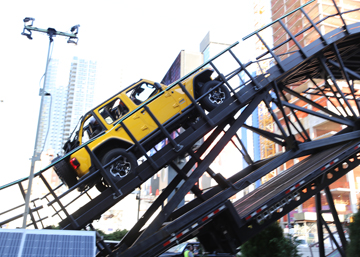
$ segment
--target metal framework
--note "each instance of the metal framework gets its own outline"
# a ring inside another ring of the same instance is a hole
[[[232,50],[237,44],[231,46],[200,67],[211,65],[221,81],[218,86],[225,84],[231,92],[231,97],[211,112],[205,112],[199,103],[203,96],[196,99],[191,98],[193,105],[165,124],[160,124],[147,105],[141,106],[152,118],[159,128],[145,140],[137,141],[122,120],[116,126],[122,126],[134,142],[134,147],[141,151],[145,160],[136,170],[117,182],[111,181],[111,186],[101,193],[94,196],[90,188],[78,193],[74,190],[100,174],[106,176],[103,165],[85,144],[98,171],[93,173],[68,190],[60,192],[61,185],[53,188],[44,176],[50,166],[35,174],[50,192],[40,199],[48,201],[46,205],[37,205],[38,199],[32,199],[33,206],[30,211],[31,221],[27,226],[44,227],[43,222],[49,217],[42,217],[41,212],[44,207],[51,207],[54,212],[52,216],[61,218],[59,224],[62,229],[93,229],[92,221],[139,187],[163,167],[170,166],[178,173],[137,223],[114,249],[110,249],[99,239],[98,246],[102,251],[101,255],[120,256],[156,256],[174,245],[196,236],[208,251],[235,252],[238,247],[272,223],[315,195],[317,205],[320,256],[324,256],[324,250],[322,228],[329,229],[322,216],[320,192],[325,191],[342,244],[337,246],[341,255],[345,257],[346,241],[329,189],[329,185],[360,164],[360,144],[358,91],[357,82],[360,78],[360,49],[358,43],[360,39],[360,24],[347,24],[339,11],[330,17],[337,16],[344,22],[343,26],[323,35],[318,28],[327,18],[314,23],[300,6],[299,10],[309,22],[310,26],[293,35],[281,19],[277,20],[288,36],[286,41],[271,48],[260,35],[260,30],[254,33],[264,45],[267,52],[258,57],[257,62],[241,63]],[[235,145],[248,165],[244,169],[236,159],[233,164],[240,171],[228,178],[209,167],[212,162],[229,142]],[[280,151],[266,159],[254,160],[239,135],[240,128],[245,128],[272,142]],[[289,160],[300,160],[296,164],[266,182],[234,203],[228,199],[281,166]],[[245,123],[260,104],[267,107],[274,124],[274,132],[262,127],[250,126]],[[320,122],[338,129],[331,139],[318,139],[310,131],[309,122]],[[190,112],[197,112],[199,119],[173,139],[170,134]],[[274,65],[264,73],[255,77],[251,76],[254,65],[269,57],[274,61]],[[154,138],[167,138],[169,143],[152,155],[148,154],[147,142],[153,142]],[[319,34],[319,38],[305,47],[297,40],[298,36],[312,29]],[[200,189],[196,183],[205,172],[218,184],[206,191]],[[227,54],[236,62],[236,67],[226,73],[219,68],[218,61]],[[274,54],[278,48],[291,41],[298,50],[287,53],[288,57],[283,59],[283,54]],[[21,193],[26,194],[22,184],[27,178],[0,187],[0,193],[18,186]],[[190,190],[196,198],[178,209],[179,204]],[[186,95],[191,96],[182,85],[182,81],[196,71],[168,86],[168,90],[179,84]],[[187,156],[185,165],[180,169],[174,161],[180,156]],[[20,217],[16,215],[0,222],[0,226],[15,221]],[[16,206],[0,214],[3,215],[14,211],[20,206]],[[205,138],[199,148],[193,147],[201,138]],[[87,202],[78,206],[79,200],[86,198]],[[143,227],[150,219],[154,218],[150,225]],[[246,78],[237,83],[239,75]],[[310,85],[302,90],[304,82]]]

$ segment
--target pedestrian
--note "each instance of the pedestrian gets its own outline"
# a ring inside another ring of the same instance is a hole
[[[193,252],[192,254],[193,248],[194,247],[190,244],[189,244],[186,249],[184,253],[184,257],[194,257]]]

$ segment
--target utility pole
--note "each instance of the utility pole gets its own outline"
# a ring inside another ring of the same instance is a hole
[[[42,149],[37,149],[39,141],[39,131],[42,118],[42,113],[44,98],[47,94],[45,90],[47,74],[48,66],[50,59],[50,53],[51,45],[53,42],[53,37],[57,36],[64,36],[69,38],[67,43],[72,43],[77,44],[78,40],[77,36],[78,32],[79,25],[76,25],[71,28],[71,33],[62,32],[58,31],[53,28],[44,29],[33,27],[34,18],[27,17],[23,20],[24,22],[24,28],[22,34],[32,41],[32,31],[40,32],[45,33],[49,36],[49,44],[46,63],[43,86],[40,90],[41,101],[40,106],[37,128],[36,133],[35,143],[33,155],[31,159],[31,165],[29,179],[26,196],[25,197],[25,209],[23,217],[23,224],[22,228],[26,228],[27,215],[29,214],[29,207],[31,192],[32,182],[34,175],[35,162],[39,160],[41,155]]]

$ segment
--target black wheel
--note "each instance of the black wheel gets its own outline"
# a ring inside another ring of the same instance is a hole
[[[222,104],[225,100],[229,98],[230,96],[229,90],[227,88],[223,83],[222,85],[213,90],[203,98],[200,102],[204,109],[208,111],[215,109],[218,105]],[[215,87],[219,82],[220,81],[213,80],[206,83],[202,86],[200,90],[200,94],[203,95],[208,92],[211,88]]]
[[[68,160],[64,159],[54,165],[53,168],[56,173],[63,183],[67,185],[69,188],[75,185],[78,181],[77,177],[74,170],[73,169],[67,161]],[[57,157],[52,160],[52,163],[56,162],[58,160],[63,157]]]
[[[105,183],[102,177],[101,180],[95,184],[95,186],[99,192],[103,192],[105,190],[109,187],[106,182]]]
[[[125,150],[125,149],[118,148],[111,150],[105,154],[101,161],[103,165],[105,165],[120,156],[120,158],[108,167],[105,170],[113,180],[115,182],[120,180],[134,170],[137,166],[137,160],[134,154]],[[105,190],[109,186],[103,178],[96,184],[96,188],[101,192]]]
[[[197,117],[190,117],[186,120],[188,121],[183,122],[182,125],[182,126],[185,130],[197,123],[199,119],[199,117],[195,116]]]

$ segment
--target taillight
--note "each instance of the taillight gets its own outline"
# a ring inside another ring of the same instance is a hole
[[[75,157],[71,159],[70,162],[71,166],[75,169],[77,169],[80,165],[80,164],[76,158]]]

